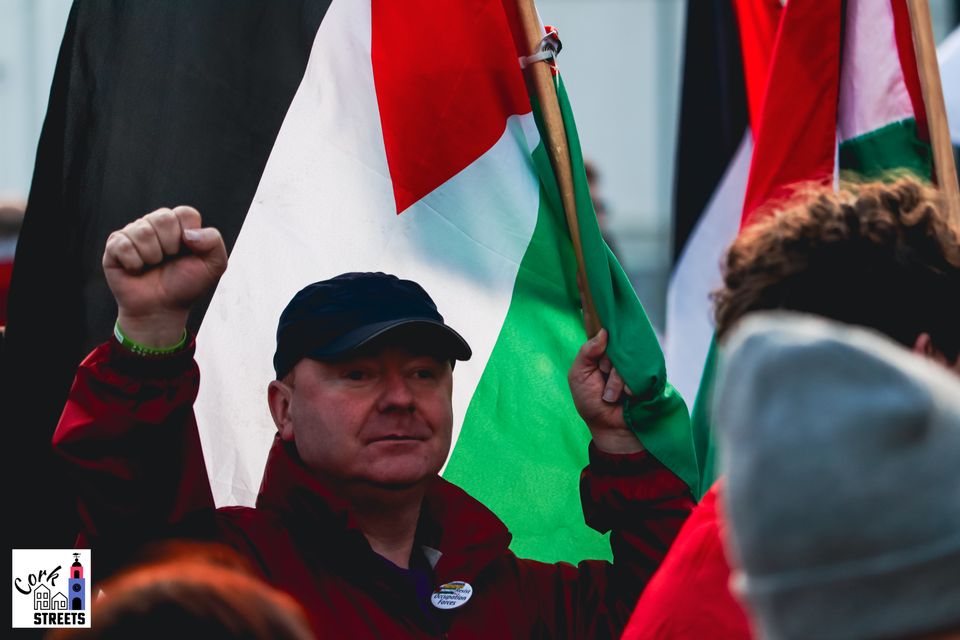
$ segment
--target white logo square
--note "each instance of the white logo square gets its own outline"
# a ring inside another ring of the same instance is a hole
[[[12,549],[12,568],[13,628],[90,627],[91,589],[91,553],[89,549]]]

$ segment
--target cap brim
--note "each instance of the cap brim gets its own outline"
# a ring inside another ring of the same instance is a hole
[[[317,359],[326,359],[344,357],[373,344],[379,339],[386,338],[388,334],[398,330],[406,329],[411,331],[410,335],[405,336],[404,342],[409,342],[411,347],[422,349],[441,357],[464,361],[469,360],[473,352],[463,337],[450,327],[431,318],[410,318],[398,319],[366,325],[353,330],[320,348],[309,351],[304,356]]]

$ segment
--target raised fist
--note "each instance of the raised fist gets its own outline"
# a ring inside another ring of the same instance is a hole
[[[118,320],[124,333],[131,339],[147,346],[160,347],[174,344],[181,338],[191,306],[215,286],[227,266],[227,254],[221,235],[214,227],[201,228],[201,216],[197,210],[188,206],[180,206],[173,209],[158,209],[114,232],[108,237],[102,262],[106,280],[118,304]]]

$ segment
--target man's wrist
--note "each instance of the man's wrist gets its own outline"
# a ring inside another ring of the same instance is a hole
[[[630,454],[642,452],[644,447],[635,434],[627,430],[621,432],[601,431],[593,432],[593,441],[596,448],[604,453],[613,454]]]
[[[118,341],[132,351],[146,355],[168,353],[182,348],[186,342],[186,324],[187,314],[169,314],[144,317],[130,316],[120,312],[115,327],[115,335]]]

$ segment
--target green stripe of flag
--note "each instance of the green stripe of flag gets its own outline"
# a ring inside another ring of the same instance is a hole
[[[698,500],[711,488],[718,476],[716,440],[713,436],[709,412],[711,407],[719,354],[715,335],[711,342],[703,369],[700,386],[698,390],[691,416],[691,427],[695,445],[696,457],[700,471],[699,484],[694,491],[694,496]]]
[[[880,178],[886,172],[897,169],[906,169],[927,180],[932,173],[932,151],[929,143],[920,139],[917,133],[917,124],[913,117],[898,122],[894,122],[843,142],[839,147],[839,161],[841,170],[850,170],[865,178]]]
[[[520,555],[548,561],[611,557],[608,541],[584,524],[579,498],[577,470],[585,466],[589,432],[576,413],[566,385],[567,369],[586,338],[576,283],[576,263],[553,169],[543,143],[534,150],[531,160],[542,184],[537,224],[519,270],[511,302],[504,324],[468,409],[459,439],[444,474],[490,507],[516,535],[512,549]],[[579,222],[587,275],[603,326],[610,330],[610,357],[637,396],[625,416],[648,450],[695,489],[698,477],[686,404],[667,382],[663,355],[655,334],[627,276],[601,237],[589,194],[576,127],[564,86],[558,79],[558,90],[573,166]],[[543,130],[538,103],[531,105],[539,128]],[[492,466],[504,472],[481,474],[478,470]],[[535,380],[543,393],[528,390]]]
[[[610,558],[610,548],[605,539],[585,525],[579,499],[579,470],[586,466],[589,432],[577,415],[566,384],[567,369],[586,337],[576,299],[575,260],[562,217],[558,216],[542,192],[536,228],[520,265],[511,303],[496,343],[467,410],[462,430],[443,477],[465,488],[500,517],[515,536],[512,548],[518,555],[548,562],[561,560],[576,562],[585,558]]]
[[[624,413],[628,423],[648,450],[694,490],[699,484],[699,474],[694,452],[688,409],[681,395],[668,383],[664,358],[660,344],[634,289],[619,263],[602,238],[590,197],[577,130],[563,82],[558,82],[558,93],[569,144],[575,183],[576,203],[587,278],[602,325],[610,332],[608,352],[612,361],[635,394]],[[543,158],[534,158],[542,175],[551,168],[545,154]],[[559,201],[559,195],[555,190],[553,196]]]

